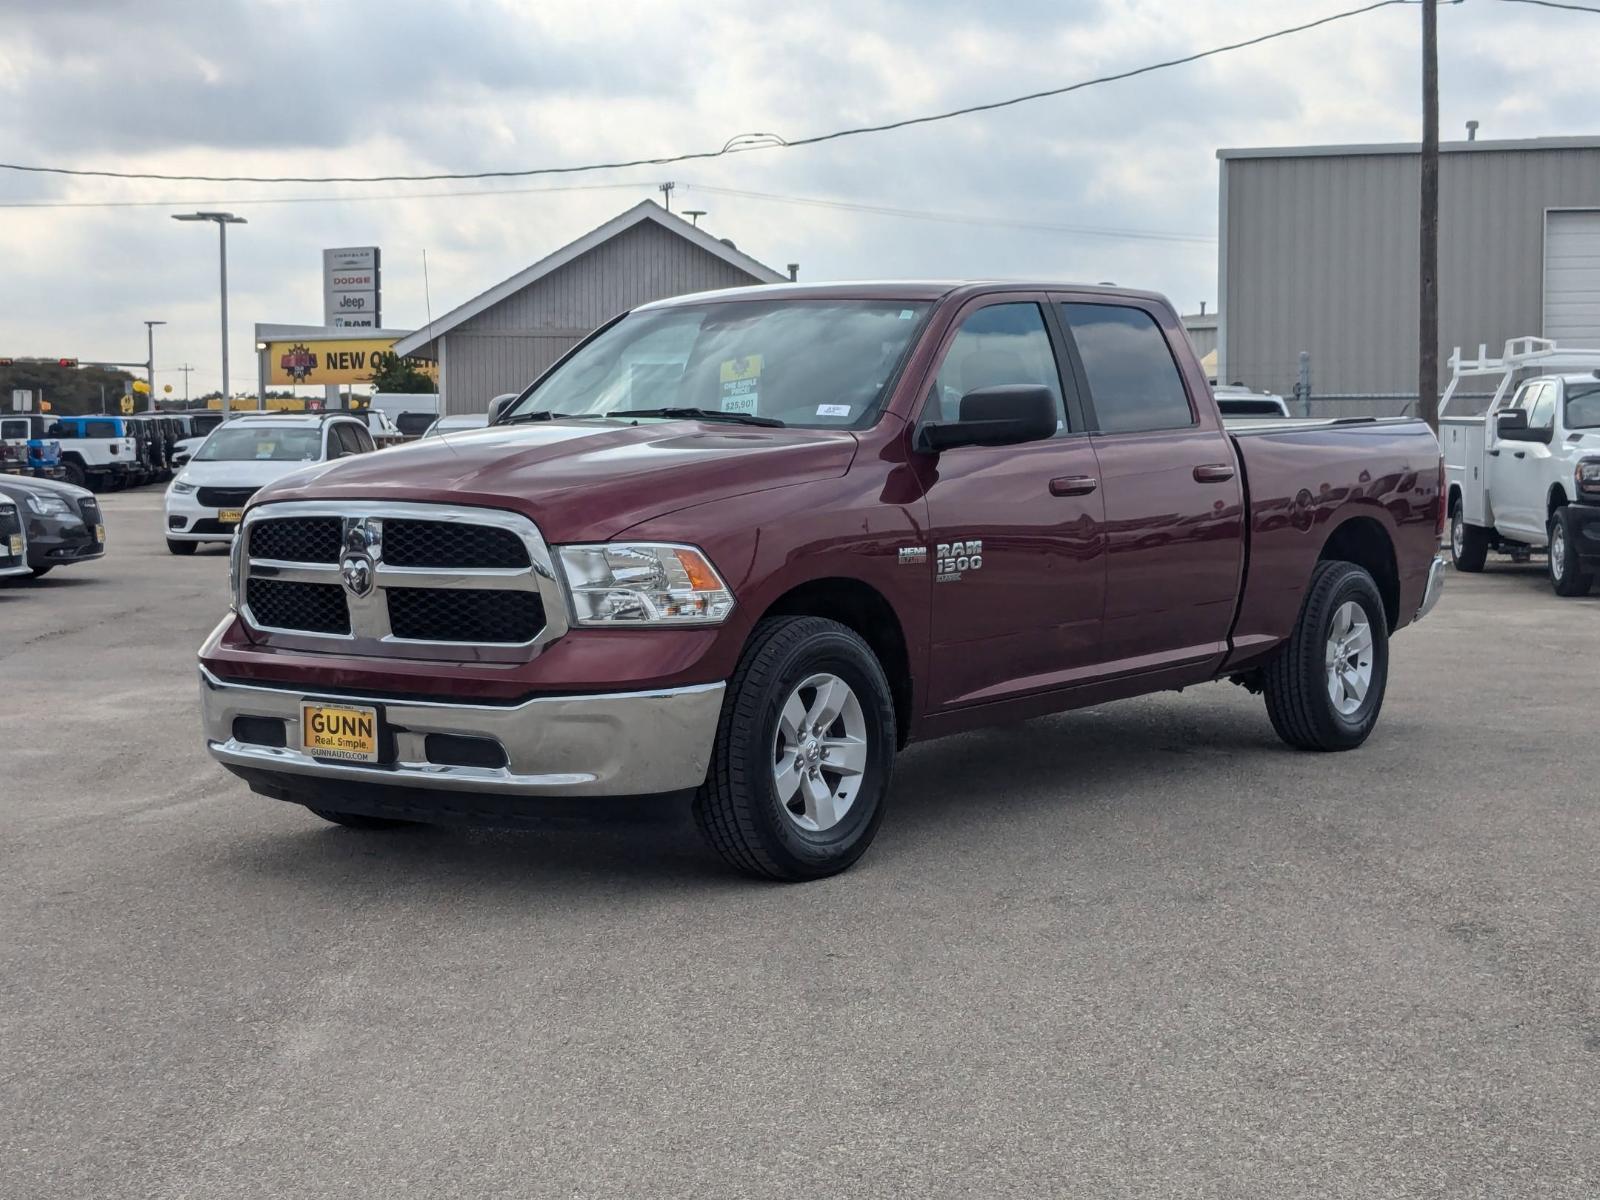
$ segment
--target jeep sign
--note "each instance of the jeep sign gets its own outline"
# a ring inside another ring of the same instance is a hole
[[[381,327],[381,273],[379,248],[374,246],[324,249],[323,261],[324,325],[338,327],[377,328]]]

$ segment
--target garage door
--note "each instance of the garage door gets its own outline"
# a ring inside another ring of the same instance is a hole
[[[1600,210],[1552,212],[1547,214],[1544,281],[1544,335],[1566,345],[1600,348]]]

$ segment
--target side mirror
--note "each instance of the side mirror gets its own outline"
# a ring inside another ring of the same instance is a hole
[[[1527,411],[1512,408],[1498,414],[1496,420],[1496,432],[1499,439],[1505,441],[1539,443],[1549,445],[1553,437],[1553,427],[1529,428]]]
[[[1003,446],[1048,439],[1054,436],[1058,429],[1057,402],[1049,388],[1037,385],[999,385],[975,390],[964,395],[959,404],[959,418],[956,422],[923,424],[918,431],[915,445],[918,450],[931,453],[968,445]]]
[[[496,424],[500,413],[508,406],[517,400],[521,393],[508,393],[494,397],[489,403],[487,411],[488,425]]]

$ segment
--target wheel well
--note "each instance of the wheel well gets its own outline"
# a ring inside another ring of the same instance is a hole
[[[1351,562],[1364,568],[1372,575],[1384,603],[1386,619],[1391,630],[1397,625],[1399,614],[1399,580],[1393,545],[1388,533],[1376,519],[1358,516],[1347,521],[1336,529],[1326,542],[1319,557],[1319,561],[1332,560]]]
[[[1551,488],[1547,500],[1547,522],[1554,514],[1556,510],[1568,504],[1569,500],[1561,484],[1554,484]]]
[[[1462,502],[1462,490],[1459,485],[1454,484],[1449,487],[1447,499],[1447,514],[1453,515]]]
[[[895,707],[898,738],[903,747],[909,728],[912,704],[910,662],[902,628],[893,608],[880,592],[859,580],[841,577],[814,580],[793,589],[777,599],[762,616],[816,616],[838,621],[861,636],[879,659],[889,683]]]

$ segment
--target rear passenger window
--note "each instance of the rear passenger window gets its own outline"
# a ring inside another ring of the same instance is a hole
[[[1063,303],[1060,307],[1083,364],[1099,430],[1107,434],[1184,428],[1195,424],[1194,414],[1166,338],[1152,316],[1140,309],[1115,305]]]
[[[355,445],[355,452],[361,453],[374,451],[376,447],[375,442],[370,433],[366,428],[358,426],[350,426],[346,431],[352,435]]]

